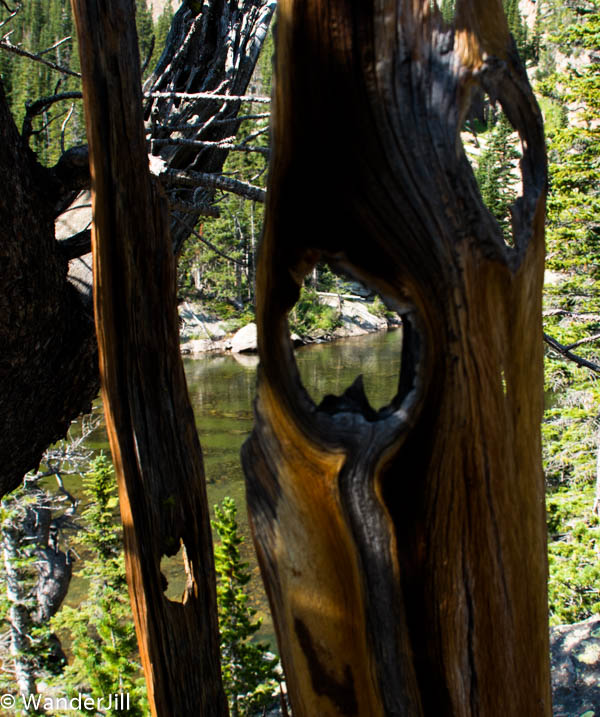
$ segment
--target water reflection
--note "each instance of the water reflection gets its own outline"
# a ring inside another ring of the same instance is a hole
[[[240,448],[252,429],[252,405],[255,393],[257,357],[245,355],[207,355],[197,359],[184,359],[184,365],[204,459],[210,510],[226,496],[232,496],[238,508],[238,522],[246,541],[243,547],[243,559],[251,564],[252,580],[249,587],[252,604],[264,620],[259,638],[275,643],[266,599],[252,547],[245,511],[245,495],[244,480],[240,462]],[[401,330],[346,339],[325,344],[302,347],[295,352],[301,379],[316,404],[328,393],[341,394],[362,372],[367,396],[372,406],[377,409],[391,401],[397,390],[400,362]],[[171,572],[168,576],[170,596],[185,588],[184,573]],[[106,435],[102,429],[94,435],[93,449],[108,452]]]

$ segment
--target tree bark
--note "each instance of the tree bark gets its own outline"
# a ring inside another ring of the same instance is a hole
[[[0,409],[0,496],[18,486],[27,471],[36,468],[46,447],[65,435],[72,421],[90,405],[98,390],[97,363],[93,319],[74,287],[67,280],[67,261],[59,252],[54,236],[54,220],[65,200],[81,182],[80,169],[74,182],[67,166],[77,152],[72,152],[65,162],[52,169],[42,167],[17,131],[0,82],[0,214],[1,220],[0,263],[0,383],[2,390]]]
[[[73,0],[79,42],[92,179],[94,278],[94,296],[102,388],[108,434],[118,479],[128,579],[138,639],[153,715],[227,715],[227,707],[221,683],[213,553],[201,451],[179,351],[175,266],[169,231],[166,198],[150,178],[144,133],[139,60],[135,30],[133,0]],[[175,555],[181,547],[188,581],[181,603],[169,600],[163,592],[167,582],[159,569],[162,555]]]
[[[541,296],[543,279],[546,166],[542,118],[507,27],[500,0],[458,0],[455,28],[446,26],[429,0],[350,3],[343,0],[280,0],[278,14],[272,162],[257,280],[257,316],[260,363],[254,430],[243,451],[249,513],[261,569],[269,597],[295,717],[342,715],[486,715],[551,714],[548,646],[546,534],[540,440],[543,394]],[[358,381],[343,394],[314,405],[299,380],[286,318],[297,299],[302,280],[320,258],[332,260],[379,293],[403,314],[404,334],[398,392],[389,406],[373,411]],[[513,207],[513,246],[506,246],[499,227],[483,204],[459,134],[469,108],[471,91],[479,87],[499,102],[523,141],[523,195]],[[305,199],[308,185],[326,208],[316,223]]]

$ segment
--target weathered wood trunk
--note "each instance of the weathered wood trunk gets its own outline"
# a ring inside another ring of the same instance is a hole
[[[144,136],[139,61],[135,31],[133,0],[73,0],[79,40],[92,184],[93,211],[94,293],[101,379],[108,433],[118,479],[124,534],[127,572],[140,650],[153,714],[166,716],[203,715],[212,717],[228,714],[221,682],[213,555],[201,453],[179,352],[174,261],[169,233],[166,200],[150,178]],[[160,570],[161,556],[176,554],[181,546],[188,581],[181,603],[169,600],[164,594],[165,582]]]
[[[507,28],[500,0],[458,0],[455,30],[444,25],[428,0],[350,3],[343,0],[279,0],[272,156],[265,226],[257,277],[260,364],[255,428],[243,451],[249,511],[257,552],[272,609],[295,717],[406,715],[550,715],[544,493],[539,442],[543,394],[541,300],[543,274],[546,165],[541,116]],[[376,413],[369,406],[359,381],[344,394],[315,406],[300,383],[285,318],[298,296],[300,283],[320,257],[333,260],[387,298],[404,316],[404,335],[398,391],[390,405]],[[514,246],[506,246],[498,226],[484,206],[459,137],[472,89],[480,87],[498,101],[521,136],[523,193],[513,209]]]

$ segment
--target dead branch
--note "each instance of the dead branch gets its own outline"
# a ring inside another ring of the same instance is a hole
[[[159,176],[168,185],[172,185],[192,187],[196,187],[200,186],[212,189],[221,189],[254,201],[264,203],[266,196],[266,191],[258,186],[218,174],[203,173],[190,171],[184,172],[176,170],[167,170]]]
[[[146,129],[147,134],[151,134],[157,130],[172,132],[175,131],[184,131],[195,130],[199,133],[203,131],[207,125],[206,121],[201,123],[171,124],[156,125],[156,124],[151,125]],[[264,119],[271,117],[269,112],[255,114],[239,115],[234,118],[217,119],[212,121],[210,125],[220,125],[233,124],[249,120]]]
[[[33,53],[20,47],[13,45],[7,37],[6,35],[0,42],[0,48],[17,55],[22,56],[45,65],[61,73],[81,79],[81,74],[42,58],[39,54]]]
[[[52,51],[53,50],[57,48],[66,42],[73,39],[70,35],[66,37],[59,40],[49,47],[39,53],[40,56]]]
[[[25,115],[22,128],[22,135],[26,142],[33,133],[32,124],[34,117],[44,112],[53,104],[65,100],[82,99],[82,94],[78,91],[60,93],[38,99],[33,102],[27,102]]]
[[[58,247],[60,252],[67,261],[83,256],[91,252],[91,233],[89,228],[58,242]]]
[[[167,145],[182,146],[188,146],[196,148],[216,148],[231,151],[240,151],[252,153],[259,153],[269,157],[270,152],[269,148],[265,147],[250,146],[243,143],[239,144],[229,141],[220,141],[216,142],[208,141],[196,140],[181,138],[171,138],[167,139],[160,139],[152,140],[152,149]]]
[[[580,366],[587,368],[597,373],[600,373],[600,365],[590,361],[571,352],[568,347],[561,344],[552,337],[545,333],[544,334],[544,339],[549,346],[563,356],[574,362]]]
[[[192,230],[192,234],[203,243],[211,249],[211,250],[227,260],[242,267],[246,267],[246,264],[230,256],[223,252],[208,240],[200,234],[195,230]],[[181,220],[175,215],[176,219],[181,222]]]
[[[596,335],[589,336],[581,339],[566,346],[566,349],[570,350],[577,347],[588,343],[592,343],[600,339],[600,334],[594,334]]]
[[[178,211],[186,213],[199,214],[203,216],[209,216],[215,218],[219,218],[221,215],[219,208],[213,205],[203,203],[193,204],[181,201],[174,201],[169,203],[171,211]]]
[[[264,104],[269,104],[271,101],[271,97],[250,95],[236,95],[216,94],[209,92],[188,93],[182,92],[168,92],[153,91],[144,94],[144,97],[150,99],[173,99],[194,100],[192,101],[202,100],[226,102],[246,102]]]
[[[11,13],[8,17],[1,22],[0,23],[0,27],[2,27],[9,23],[20,11],[22,9],[22,5],[18,5],[13,12],[9,10],[11,9],[7,8]]]
[[[600,321],[600,314],[588,313],[582,313],[570,311],[565,309],[557,308],[553,308],[543,311],[543,317],[558,316],[568,316],[579,320],[590,321]]]

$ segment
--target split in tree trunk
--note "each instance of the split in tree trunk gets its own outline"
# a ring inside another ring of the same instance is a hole
[[[507,27],[500,0],[457,0],[455,27],[448,27],[429,0],[350,3],[343,0],[280,0],[278,14],[272,160],[263,239],[257,273],[257,316],[260,362],[255,430],[243,450],[249,513],[261,569],[268,592],[295,717],[342,715],[486,715],[551,715],[548,636],[546,534],[540,440],[543,394],[541,299],[543,278],[546,163],[541,116]],[[301,282],[319,259],[331,260],[377,291],[403,315],[404,337],[398,391],[390,405],[374,413],[358,381],[343,396],[315,406],[300,383],[285,317],[297,299]],[[505,244],[500,228],[484,206],[459,136],[475,89],[499,101],[521,138],[523,193],[512,209],[513,246]],[[315,219],[306,198],[308,186],[327,210]]]

